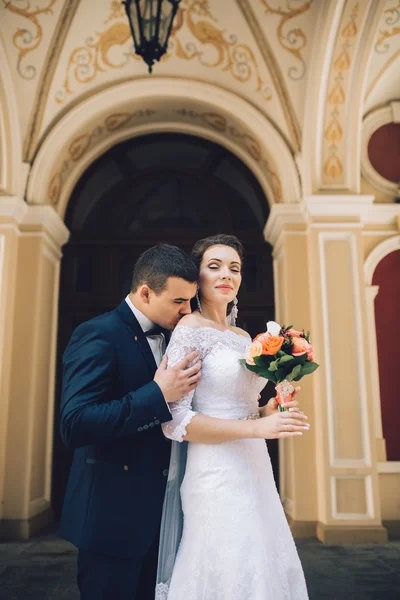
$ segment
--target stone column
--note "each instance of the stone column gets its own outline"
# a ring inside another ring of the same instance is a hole
[[[266,236],[274,246],[278,319],[299,328],[310,329],[317,362],[321,365],[319,371],[299,382],[303,390],[300,397],[302,406],[309,415],[312,430],[300,440],[285,440],[282,444],[284,481],[282,499],[294,533],[309,532],[311,525],[316,523],[316,537],[327,543],[352,542],[383,542],[388,538],[381,521],[376,448],[374,441],[374,413],[368,370],[368,345],[366,321],[367,315],[363,282],[362,217],[371,207],[372,197],[361,196],[326,195],[306,197],[300,205],[277,205],[273,207],[266,229]]]
[[[69,233],[63,222],[52,207],[43,205],[29,206],[19,197],[0,197],[0,369],[1,373],[0,386],[1,401],[0,410],[0,491],[1,495],[0,536],[4,538],[26,538],[52,520],[50,501],[54,394],[58,301],[59,268],[61,255],[60,247],[67,241]]]

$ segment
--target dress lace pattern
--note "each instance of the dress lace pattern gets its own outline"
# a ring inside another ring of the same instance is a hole
[[[263,440],[244,439],[220,444],[188,443],[186,470],[180,490],[184,518],[182,537],[170,580],[158,581],[155,600],[307,600],[308,596],[302,569],[296,549],[276,488],[266,444]],[[180,324],[174,331],[167,352],[169,365],[173,366],[194,349],[198,351],[202,362],[202,376],[198,387],[181,401],[171,406],[173,420],[163,425],[164,434],[177,442],[182,442],[187,426],[197,413],[225,419],[242,419],[258,411],[257,396],[267,382],[243,367],[239,362],[250,339],[229,330],[223,331],[208,327],[194,329]]]

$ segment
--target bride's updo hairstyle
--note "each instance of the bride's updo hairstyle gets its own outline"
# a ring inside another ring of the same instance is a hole
[[[220,246],[227,246],[233,248],[237,253],[242,264],[243,264],[244,249],[241,243],[237,237],[233,235],[223,234],[218,234],[202,239],[196,242],[191,253],[191,258],[199,270],[205,252],[211,247],[219,245]],[[196,297],[191,302],[192,311],[197,309]],[[233,306],[233,302],[229,302],[227,310],[227,315],[229,315]]]

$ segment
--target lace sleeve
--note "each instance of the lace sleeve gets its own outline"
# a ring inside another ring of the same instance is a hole
[[[195,390],[193,390],[179,401],[168,404],[173,419],[161,425],[165,437],[180,442],[184,441],[183,439],[187,432],[186,427],[197,413],[192,410],[192,401]],[[178,363],[186,356],[195,350],[201,355],[198,340],[197,330],[193,328],[181,325],[178,325],[174,331],[167,349],[166,354],[168,358],[168,368],[175,366]]]

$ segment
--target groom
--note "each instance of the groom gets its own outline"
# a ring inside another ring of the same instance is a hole
[[[171,420],[168,403],[179,400],[198,384],[200,376],[200,361],[188,369],[190,362],[199,358],[193,352],[177,366],[167,370],[167,359],[162,357],[168,332],[174,328],[182,316],[190,313],[190,300],[196,295],[197,269],[193,262],[179,248],[168,245],[160,245],[149,249],[140,256],[134,268],[131,291],[116,309],[82,324],[74,332],[63,356],[64,369],[61,411],[61,435],[66,445],[75,451],[64,503],[59,534],[79,548],[77,582],[82,600],[154,600],[159,530],[170,455],[169,443],[162,434],[161,423]]]

